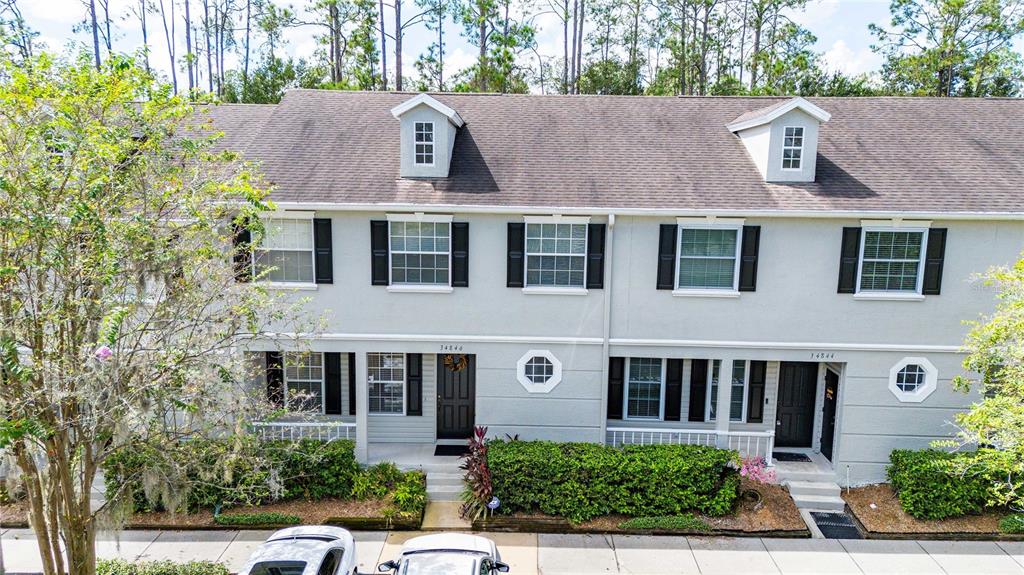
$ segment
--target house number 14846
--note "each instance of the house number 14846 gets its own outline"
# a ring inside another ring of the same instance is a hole
[[[837,355],[833,352],[812,352],[810,355],[811,359],[816,359],[820,360],[825,359],[835,359]]]
[[[442,344],[440,351],[445,352],[463,352],[463,345],[447,344]]]

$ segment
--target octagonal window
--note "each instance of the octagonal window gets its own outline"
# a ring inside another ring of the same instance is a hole
[[[562,379],[562,369],[561,362],[548,350],[530,350],[523,355],[517,363],[517,379],[529,393],[549,393]]]
[[[908,357],[903,359],[890,369],[889,390],[902,402],[922,402],[936,389],[937,379],[937,370],[931,362],[924,358],[916,357]]]

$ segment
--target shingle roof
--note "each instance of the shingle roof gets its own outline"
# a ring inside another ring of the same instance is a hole
[[[277,187],[271,197],[284,202],[492,206],[544,208],[645,208],[675,210],[987,212],[1024,214],[1024,100],[928,98],[808,98],[833,116],[820,130],[816,182],[808,184],[766,184],[738,139],[724,126],[740,116],[785,102],[784,98],[724,97],[654,97],[431,94],[457,111],[466,123],[457,134],[449,179],[405,180],[399,178],[399,123],[389,111],[414,94],[293,90],[275,108],[222,105],[210,115],[247,157],[261,161],[264,172]]]

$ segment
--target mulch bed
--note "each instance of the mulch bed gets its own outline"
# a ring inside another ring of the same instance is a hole
[[[252,507],[238,507],[221,510],[225,513],[276,512],[302,517],[301,523],[309,525],[326,524],[364,530],[405,530],[418,529],[423,517],[398,517],[389,523],[383,515],[390,503],[379,499],[358,500],[324,499],[316,501],[298,500],[283,501]],[[207,529],[216,530],[269,529],[285,526],[267,525],[240,525],[222,526],[215,523],[212,511],[203,511],[196,513],[181,513],[159,512],[133,514],[125,527],[131,529]],[[0,507],[0,519],[5,526],[26,526],[26,503],[20,502]]]
[[[698,514],[694,515],[712,527],[710,531],[668,530],[631,530],[618,527],[629,517],[617,515],[599,517],[574,526],[562,518],[539,514],[517,513],[506,516],[494,516],[485,520],[474,522],[474,530],[491,531],[540,532],[557,533],[608,533],[674,535],[684,534],[771,537],[810,537],[809,531],[787,490],[782,486],[753,484],[744,479],[741,484],[741,492],[754,489],[761,494],[760,502],[742,496],[736,509],[732,514],[722,517],[711,517]]]
[[[1009,535],[1001,533],[998,526],[1000,520],[1008,512],[995,510],[980,514],[937,520],[923,520],[914,518],[902,510],[897,497],[889,484],[877,484],[843,490],[842,496],[854,517],[861,525],[868,538],[896,539],[901,538],[926,538],[947,539],[953,537],[960,539],[1024,539],[1022,535]]]

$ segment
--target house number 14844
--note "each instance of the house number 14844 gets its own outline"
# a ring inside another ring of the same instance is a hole
[[[812,352],[810,355],[811,359],[815,359],[819,360],[826,359],[835,359],[837,355],[833,352]]]
[[[447,344],[442,344],[440,351],[445,352],[463,352],[463,345]]]

